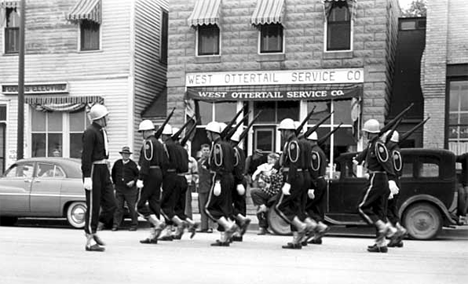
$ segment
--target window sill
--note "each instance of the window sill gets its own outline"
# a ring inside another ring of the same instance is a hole
[[[353,58],[353,51],[327,51],[323,52],[323,59],[348,59]]]
[[[258,54],[257,57],[256,61],[259,62],[279,61],[284,61],[286,57],[284,53],[280,53],[282,54]]]
[[[78,53],[97,53],[102,52],[104,51],[100,49],[98,50],[78,50]]]
[[[19,56],[19,53],[4,53],[1,55],[6,56]]]
[[[216,55],[214,56],[199,56],[195,57],[195,62],[198,63],[220,63],[221,61],[221,57],[220,55]]]

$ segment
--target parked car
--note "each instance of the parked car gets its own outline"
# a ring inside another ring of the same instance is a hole
[[[457,190],[458,184],[456,175],[455,156],[453,152],[442,149],[432,149],[413,148],[401,150],[404,165],[401,180],[400,196],[398,202],[399,214],[402,224],[406,227],[411,238],[423,240],[436,238],[443,226],[452,226],[457,225],[457,219],[455,214],[457,203]],[[358,214],[357,207],[365,188],[366,179],[363,175],[359,176],[356,166],[351,162],[356,153],[347,153],[336,158],[336,178],[329,179],[325,200],[326,223],[333,225],[358,226],[367,225]],[[269,211],[269,219],[273,232],[280,234],[286,234],[290,232],[289,225],[277,216],[273,209]]]
[[[12,225],[17,222],[18,217],[65,217],[70,225],[75,228],[84,228],[84,214],[86,210],[85,197],[85,192],[83,187],[81,169],[81,163],[79,159],[43,157],[44,158],[31,158],[19,160],[8,168],[4,174],[0,179],[0,225]]]

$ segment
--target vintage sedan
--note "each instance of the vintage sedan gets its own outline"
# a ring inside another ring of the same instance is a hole
[[[49,158],[31,158],[19,160],[8,168],[4,175],[0,179],[0,225],[12,225],[17,222],[18,217],[65,217],[70,225],[75,228],[84,228],[84,214],[86,210],[85,199],[85,192],[83,187],[80,160],[76,159],[60,158],[47,157]]]

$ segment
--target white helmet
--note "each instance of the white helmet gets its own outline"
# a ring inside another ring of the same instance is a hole
[[[295,124],[293,120],[289,118],[284,118],[280,123],[278,129],[281,130],[294,130],[296,129]]]
[[[210,131],[216,133],[221,133],[220,127],[219,123],[215,121],[213,121],[209,122],[206,126],[206,131]]]
[[[173,127],[172,130],[172,135],[176,134],[180,129],[181,128]]]
[[[314,140],[314,141],[318,140],[318,137],[316,132],[315,131],[311,133],[307,138],[309,140]]]
[[[224,130],[227,126],[227,124],[226,123],[220,122],[219,124],[220,132],[224,131]]]
[[[365,122],[362,130],[365,132],[374,133],[379,133],[380,131],[380,126],[379,122],[375,119],[370,119]]]
[[[301,123],[300,121],[294,121],[296,131],[298,129]],[[300,133],[304,133],[304,127],[303,127],[300,132]]]
[[[230,139],[235,142],[240,142],[240,135],[241,135],[243,131],[240,129],[238,129],[231,137]]]
[[[93,121],[100,119],[108,115],[109,113],[106,107],[100,104],[96,104],[92,106],[89,113],[90,119]]]
[[[154,130],[155,128],[153,122],[150,120],[144,120],[139,124],[139,128],[138,130],[139,132],[149,130]]]
[[[393,131],[392,136],[390,139],[390,141],[397,143],[399,142],[399,133],[397,131]],[[390,130],[385,133],[385,137],[389,135],[388,134],[392,131]]]
[[[173,133],[173,132],[172,128],[170,124],[166,124],[163,129],[162,133],[160,134],[165,135],[172,135]]]

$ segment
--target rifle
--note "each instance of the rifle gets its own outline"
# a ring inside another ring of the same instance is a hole
[[[227,134],[232,126],[233,126],[237,119],[244,110],[243,107],[242,109],[238,111],[234,118],[228,123],[226,127],[220,134],[221,138],[224,139],[227,135]]]
[[[300,133],[302,129],[307,122],[313,114],[316,107],[316,104],[313,108],[307,115],[301,123],[297,128],[295,131],[296,136],[298,136]]]
[[[324,142],[334,133],[340,128],[343,123],[342,121],[338,126],[328,133],[323,137],[317,141],[317,144],[320,148]]]
[[[179,139],[179,137],[182,133],[184,129],[188,126],[191,121],[191,120],[195,121],[196,124],[196,118],[195,120],[196,115],[194,115],[194,116],[187,120],[181,128],[175,133],[170,137],[174,140],[174,141]]]
[[[171,112],[166,118],[164,122],[163,122],[159,128],[155,133],[155,137],[157,140],[162,133],[164,128],[169,121],[172,116],[173,115],[176,108],[174,107]]]
[[[193,124],[184,137],[181,141],[180,143],[182,146],[186,146],[185,145],[190,138],[190,137],[192,134],[195,129],[196,131],[196,125],[197,127],[196,121],[196,119],[194,123],[195,124]]]
[[[319,122],[309,129],[304,133],[304,137],[308,137],[311,134],[318,129],[318,127],[331,117],[331,115],[335,112],[333,111],[325,117],[320,120]]]
[[[230,130],[228,132],[225,138],[226,141],[229,141],[232,136],[236,131],[239,127],[239,126],[243,125],[247,120],[248,122],[248,117],[250,113],[250,110],[241,120],[237,125]]]
[[[248,132],[248,130],[252,127],[254,123],[258,118],[260,115],[262,111],[260,110],[259,112],[252,120],[239,136],[239,141],[234,143],[234,147],[235,146],[247,136]]]
[[[404,141],[405,140],[420,127],[424,125],[430,118],[430,116],[423,121],[418,124],[414,127],[405,133],[399,140],[398,144]]]

